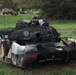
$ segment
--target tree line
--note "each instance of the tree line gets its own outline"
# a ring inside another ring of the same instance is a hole
[[[41,8],[43,12],[44,15],[44,12],[47,13],[45,14],[51,17],[51,18],[58,19],[76,19],[76,0],[45,0],[43,6],[42,4]]]
[[[0,5],[1,3],[3,7],[10,7],[16,10],[20,8],[20,7],[24,7],[34,9],[41,9],[41,14],[53,19],[76,19],[76,0],[5,0],[7,1],[3,0],[0,0]]]

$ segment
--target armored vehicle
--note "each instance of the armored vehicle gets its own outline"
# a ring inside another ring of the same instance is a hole
[[[1,12],[3,15],[7,14],[8,15],[9,14],[17,16],[18,14],[19,13],[13,10],[14,9],[7,8],[3,8]]]
[[[48,25],[50,24],[44,19],[38,18],[39,17],[34,17],[31,21],[29,20],[23,20],[19,21],[16,23],[16,27],[12,29],[4,30],[0,30],[0,60],[5,62],[10,63],[16,66],[23,67],[27,67],[25,66],[31,64],[36,61],[37,62],[47,61],[54,60],[61,60],[67,62],[69,60],[75,60],[76,58],[76,41],[74,39],[68,38],[67,37],[64,41],[61,37],[60,39],[60,33],[58,33],[58,31],[53,27]]]

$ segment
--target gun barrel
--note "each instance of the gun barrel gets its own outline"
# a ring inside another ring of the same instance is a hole
[[[10,28],[9,30],[5,29],[7,30],[0,30],[0,35],[7,35],[11,32]]]

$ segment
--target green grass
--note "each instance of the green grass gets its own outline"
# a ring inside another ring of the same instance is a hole
[[[16,74],[21,75],[76,75],[76,64],[75,63],[73,64],[72,62],[72,66],[74,66],[74,68],[68,67],[71,66],[67,64],[67,68],[65,64],[64,66],[66,67],[62,68],[62,66],[60,69],[56,68],[60,66],[59,65],[55,67],[52,69],[53,68],[49,69],[46,67],[41,69],[37,68],[32,70],[30,69],[24,69],[24,70],[20,68],[15,67],[11,65],[5,64],[7,63],[0,62],[0,75],[18,75]],[[51,21],[50,24],[52,26],[58,30],[59,30],[60,34],[61,32],[61,38],[63,36],[64,37],[68,37],[66,36],[72,37],[76,39],[76,21]],[[33,16],[32,14],[20,14],[17,16],[6,15],[4,16],[5,15],[0,15],[0,29],[3,29],[5,24],[5,28],[11,28],[15,27],[17,21],[18,23],[18,20],[27,19],[27,20],[31,20]],[[54,66],[53,64],[52,68]]]
[[[33,16],[32,14],[19,14],[18,16],[6,15],[0,15],[0,28],[3,29],[4,27],[7,28],[11,28],[15,27],[15,26],[19,19],[20,20],[24,19],[31,20]]]
[[[76,21],[54,21],[50,22],[50,25],[54,27],[59,30],[75,30],[76,28]]]
[[[73,37],[71,38],[76,39],[76,31],[68,31],[70,32],[64,31],[66,32],[58,32],[61,33],[61,37]]]
[[[19,19],[20,20],[24,19],[31,20],[34,15],[35,14],[20,14],[17,16],[7,15],[3,16],[5,15],[0,15],[0,27],[1,29],[4,28],[4,25],[6,29],[7,28],[15,27],[15,26]],[[76,28],[76,21],[51,21],[50,24],[52,26],[59,30],[65,30],[63,29],[68,30],[75,30]]]
[[[69,68],[60,70],[55,71],[57,70],[52,70],[52,71],[47,73],[46,75],[76,75],[76,70],[74,69],[70,69]]]
[[[18,75],[16,74],[20,75],[17,70],[13,69],[10,65],[6,64],[7,63],[0,62],[0,75]],[[11,70],[11,68],[12,68],[12,69]]]
[[[56,70],[51,70],[51,71],[44,74],[42,73],[36,75],[76,75],[76,70],[74,69],[70,69],[66,68],[68,69]]]
[[[54,65],[49,64],[49,66],[45,66],[45,68],[43,65],[43,68],[37,68],[38,66],[35,68],[33,68],[29,69],[31,68],[24,69],[18,68],[14,66],[12,66],[8,64],[1,62],[0,63],[0,75],[76,75],[76,67],[75,69],[76,65],[76,61],[73,65],[73,61],[71,65],[70,63],[68,64],[64,64],[60,65],[62,64]]]

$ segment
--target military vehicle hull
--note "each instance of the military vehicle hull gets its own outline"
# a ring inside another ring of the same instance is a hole
[[[23,20],[17,23],[15,28],[11,30],[7,29],[9,30],[0,30],[0,60],[14,65],[20,67],[26,67],[26,66],[35,62],[41,62],[53,60],[58,60],[68,62],[70,60],[76,60],[76,40],[75,40],[71,38],[67,38],[63,40],[60,36],[60,35],[55,28],[52,27],[48,25],[48,23],[43,21],[42,23],[38,23],[41,22],[42,20],[39,21],[37,18],[36,20],[32,21]]]
[[[4,54],[7,52],[5,52],[3,43],[0,44],[0,60],[5,62],[8,63],[12,64],[19,67],[24,67],[22,68],[26,67],[26,66],[31,64],[35,62],[40,62],[38,63],[42,62],[54,60],[65,61],[63,62],[68,62],[68,60],[76,60],[76,44],[73,42],[74,43],[67,46],[63,44],[58,42],[56,43],[47,43],[43,44],[42,43],[40,44],[39,44],[35,45],[37,44],[25,45],[19,45],[18,43],[14,42],[10,45],[12,46],[10,47],[7,55]]]

